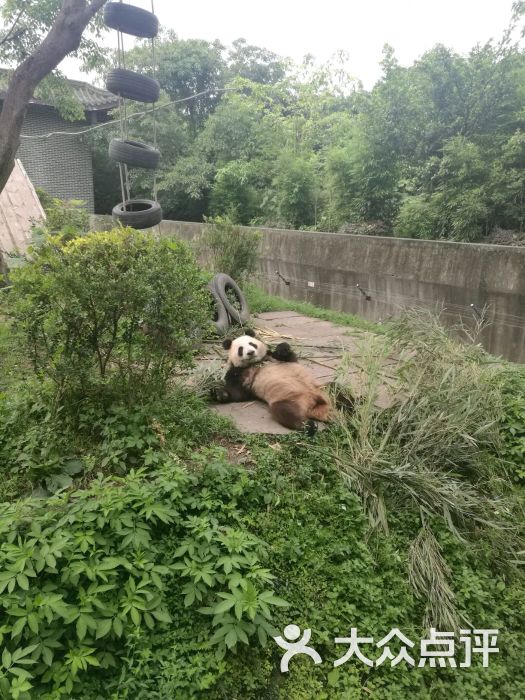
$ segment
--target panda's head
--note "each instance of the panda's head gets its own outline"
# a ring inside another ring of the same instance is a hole
[[[245,334],[233,340],[227,339],[223,341],[223,346],[228,352],[228,359],[230,364],[234,367],[244,367],[259,362],[264,359],[268,352],[267,346],[261,341],[255,338],[255,332],[249,329],[245,333]]]

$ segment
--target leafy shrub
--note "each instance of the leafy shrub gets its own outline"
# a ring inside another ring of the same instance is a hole
[[[397,237],[402,237],[420,239],[434,239],[442,237],[444,223],[441,198],[438,194],[431,197],[419,196],[409,198],[404,201],[397,216],[394,226],[394,232]]]
[[[226,273],[240,283],[255,272],[261,238],[261,234],[257,231],[247,231],[235,225],[229,216],[218,216],[206,219],[208,225],[199,243],[199,250],[205,259],[205,263],[213,273]]]
[[[0,683],[4,693],[40,688],[39,697],[58,697],[65,692],[70,695],[78,675],[92,667],[107,668],[114,665],[120,644],[117,640],[142,623],[153,629],[157,621],[168,622],[170,618],[162,604],[163,577],[169,570],[157,561],[159,550],[151,538],[155,528],[174,521],[178,514],[174,504],[180,493],[181,479],[163,483],[143,483],[139,474],[131,473],[124,482],[114,477],[108,481],[95,482],[89,490],[58,496],[48,501],[28,501],[0,506],[0,530],[3,542],[0,547],[1,633],[3,648]]]
[[[503,415],[501,419],[502,446],[501,455],[508,469],[515,481],[525,483],[525,373],[522,369],[512,366],[508,366],[504,373],[503,400]]]
[[[11,297],[11,310],[18,328],[24,335],[28,352],[37,375],[50,377],[61,390],[79,390],[83,396],[95,387],[112,383],[131,400],[142,392],[162,392],[175,365],[190,365],[192,358],[192,351],[207,323],[207,305],[202,276],[189,251],[182,243],[165,240],[158,241],[146,234],[129,229],[116,229],[109,232],[95,233],[63,243],[57,238],[49,238],[38,250],[33,261],[14,273]]]
[[[172,386],[167,395],[131,405],[119,396],[71,396],[65,404],[57,403],[55,387],[49,383],[44,384],[33,381],[18,386],[17,391],[0,395],[0,501],[10,500],[37,489],[41,495],[51,494],[80,480],[88,481],[99,472],[122,474],[132,468],[154,468],[165,459],[164,450],[168,449],[183,456],[215,435],[228,436],[230,428],[226,420],[209,410],[206,403],[188,391]]]
[[[236,223],[247,225],[256,216],[258,209],[256,191],[251,181],[251,169],[249,163],[242,161],[231,161],[217,172],[211,194],[211,211],[216,216],[230,216]]]
[[[286,604],[272,593],[272,574],[262,564],[267,555],[263,543],[240,524],[237,500],[241,501],[246,485],[221,464],[206,466],[201,474],[191,475],[166,455],[162,466],[150,481],[140,470],[122,478],[96,479],[87,490],[64,493],[47,501],[29,500],[0,506],[0,592],[0,640],[4,649],[0,666],[0,689],[16,697],[30,690],[47,699],[70,696],[84,672],[98,668],[102,674],[119,663],[119,653],[126,638],[148,631],[158,633],[159,623],[170,623],[168,608],[194,608],[195,628],[217,646],[219,656],[256,633],[263,643],[272,631],[270,607]],[[208,624],[206,616],[211,613],[214,617]]]
[[[490,209],[485,202],[486,198],[486,194],[483,188],[479,187],[459,193],[448,205],[449,217],[451,224],[451,238],[460,241],[477,241],[489,233],[492,221]]]
[[[318,204],[318,186],[316,181],[315,162],[312,158],[298,157],[296,153],[284,152],[279,159],[273,185],[275,192],[275,205],[276,213],[280,220],[285,221],[293,228],[312,226],[316,223],[316,211]]]
[[[43,208],[46,214],[46,220],[37,225],[33,231],[33,237],[37,239],[44,235],[55,235],[60,234],[63,241],[68,240],[78,235],[85,233],[89,230],[89,214],[84,201],[78,200],[72,200],[64,201],[51,196],[41,189],[36,190]]]

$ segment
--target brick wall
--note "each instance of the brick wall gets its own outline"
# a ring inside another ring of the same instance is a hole
[[[94,212],[94,195],[91,153],[88,144],[79,137],[59,135],[43,139],[21,139],[21,146],[17,154],[34,186],[42,188],[51,195],[65,200],[78,199],[84,200],[89,211]],[[87,126],[86,122],[68,122],[62,119],[54,109],[38,105],[29,105],[21,134],[34,135],[46,134],[54,131],[76,131]]]

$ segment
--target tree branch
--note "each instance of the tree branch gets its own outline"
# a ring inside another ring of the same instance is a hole
[[[63,0],[62,6],[48,34],[34,52],[17,67],[11,78],[0,115],[0,192],[2,191],[8,179],[14,164],[14,159],[20,143],[20,135],[27,105],[32,97],[37,86],[45,76],[55,69],[65,56],[78,49],[85,28],[107,0],[92,0],[88,3],[84,0]]]
[[[25,9],[23,4],[17,15],[13,23],[10,28],[5,35],[5,36],[0,39],[0,47],[4,44],[9,40]],[[18,32],[12,37],[15,38],[20,35],[20,32]]]

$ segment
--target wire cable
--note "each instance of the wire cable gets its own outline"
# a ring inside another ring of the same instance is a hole
[[[55,136],[79,136],[101,128],[118,124],[119,119],[112,119],[78,131],[54,131],[46,134],[34,135],[21,135],[21,139],[43,139]],[[178,104],[190,101],[211,93],[235,92],[243,88],[235,88],[222,88],[218,89],[210,88],[190,96],[165,103],[156,107],[157,112],[161,109]],[[129,115],[128,119],[151,114],[155,111],[155,107],[142,111],[133,113]]]

